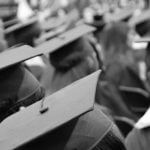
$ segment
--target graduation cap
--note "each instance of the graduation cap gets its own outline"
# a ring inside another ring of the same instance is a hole
[[[6,39],[8,42],[8,44],[10,47],[16,44],[20,43],[24,43],[31,46],[34,46],[34,38],[35,38],[39,37],[42,31],[42,30],[37,18],[35,17],[31,18],[30,19],[23,22],[18,23],[9,27],[5,29],[4,34],[5,32]]]
[[[0,149],[4,149],[7,150],[20,148],[22,149],[25,145],[37,140],[43,138],[48,134],[57,129],[72,120],[93,109],[96,87],[100,71],[98,71],[82,79],[77,81],[61,90],[51,95],[46,97],[42,100],[7,118],[0,124]],[[98,133],[98,137],[103,135],[110,125],[111,124],[106,122],[105,127],[101,129]],[[44,138],[49,141],[48,144],[50,149],[55,149],[51,147],[55,139]],[[57,143],[64,144],[66,143],[61,142],[57,138],[55,147],[60,147],[56,149],[60,149],[61,149],[61,145]],[[63,141],[66,135],[67,129],[63,132],[66,133],[61,140]],[[77,144],[75,143],[71,143],[75,141],[68,141],[72,144]],[[36,147],[43,150],[43,146],[42,148]],[[103,120],[98,120],[103,122],[104,116]],[[99,135],[100,132],[102,135]],[[61,134],[58,136],[62,136]]]
[[[58,36],[64,32],[65,32],[68,27],[68,24],[64,24],[60,26],[55,28],[56,29],[50,30],[52,31],[47,32],[42,35],[37,39],[36,38],[36,43],[39,44],[41,42],[43,42],[51,39]]]
[[[134,16],[136,17],[131,18],[130,22],[129,20],[129,25],[133,27],[135,27],[135,29],[140,36],[147,36],[145,35],[149,34],[150,22],[150,10],[147,10],[140,13],[142,14],[139,15]]]
[[[64,24],[65,23],[65,19],[67,18],[61,18],[55,17],[50,19],[46,21],[44,21],[41,25],[43,30],[45,31],[49,31],[54,29]]]
[[[106,21],[108,22],[110,22],[115,21],[113,22],[122,21],[128,21],[133,14],[134,14],[135,10],[135,8],[133,7],[126,7],[128,8],[124,8],[117,11],[113,13],[109,14],[106,15]]]
[[[50,19],[47,19],[49,20],[43,22],[41,25],[43,30],[46,31],[54,30],[61,26],[70,22],[76,22],[78,19],[79,15],[77,10],[72,10],[71,12],[67,13],[68,14],[62,17],[54,17]]]
[[[94,31],[97,30],[93,27],[88,25],[83,24],[83,25],[76,26],[76,27],[69,30],[60,34],[54,38],[42,44],[37,47],[36,46],[36,50],[41,51],[43,53],[51,53],[70,43],[78,39],[84,35]]]
[[[24,28],[33,24],[37,22],[39,20],[35,17],[32,18],[23,22],[20,22],[5,29],[5,34],[9,34],[16,31]]]
[[[34,57],[37,56],[41,55],[43,54],[39,51],[37,51],[33,48],[29,46],[25,45],[23,46],[11,49],[9,49],[1,53],[0,54],[0,70],[8,67],[22,62],[29,59]]]

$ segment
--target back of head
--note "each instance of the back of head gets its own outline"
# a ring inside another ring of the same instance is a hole
[[[116,52],[124,52],[124,50],[126,50],[128,40],[128,36],[129,28],[126,23],[120,22],[116,22],[118,23],[113,23],[107,26],[106,27],[104,30],[102,38],[102,45],[105,51],[108,51],[113,49],[115,53]]]
[[[150,20],[145,20],[147,21],[143,21],[143,22],[136,25],[135,28],[136,32],[141,36],[145,36],[150,34],[149,27],[150,29]]]
[[[21,64],[17,64],[4,69],[0,70],[0,83],[1,81],[0,89],[1,93],[0,91],[0,121],[7,117],[8,116],[18,111],[21,106],[23,106],[25,107],[30,105],[37,101],[41,100],[44,96],[45,95],[45,91],[41,86],[34,76],[22,65]]]
[[[34,39],[39,37],[42,31],[40,26],[39,22],[36,22],[32,24],[23,28],[16,30],[14,34],[15,34],[15,43],[12,44],[24,43],[31,46],[34,46]]]
[[[70,69],[75,66],[76,66],[82,62],[85,58],[93,53],[93,48],[86,38],[82,37],[70,43],[61,48],[50,54],[50,59],[51,63],[57,71],[64,72],[68,71]]]

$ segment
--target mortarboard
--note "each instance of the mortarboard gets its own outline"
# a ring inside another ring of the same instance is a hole
[[[52,18],[46,21],[44,21],[41,25],[43,30],[46,31],[52,30],[64,24],[65,23],[65,19],[67,18],[58,18],[54,17],[56,18]]]
[[[128,8],[124,8],[113,13],[109,14],[106,15],[106,22],[111,22],[112,21],[116,22],[117,21],[126,21],[127,20],[128,21],[130,17],[134,14],[135,10],[135,8],[133,7],[126,7]]]
[[[45,33],[39,37],[36,41],[37,44],[41,42],[43,42],[51,39],[58,36],[64,32],[65,32],[68,27],[68,24],[64,24],[60,26],[55,28],[56,29],[54,29],[50,31]]]
[[[29,59],[34,57],[37,56],[41,55],[43,54],[39,51],[37,51],[33,48],[29,46],[25,45],[23,46],[11,49],[9,49],[1,53],[0,54],[0,70],[8,67],[22,62]]]
[[[42,51],[42,53],[49,53],[53,52],[66,45],[72,42],[85,35],[86,34],[87,34],[96,30],[94,27],[87,25],[81,25],[77,26],[63,33],[58,35],[54,38],[42,44],[35,48],[37,49],[35,50]]]
[[[39,35],[40,37],[41,32],[41,28],[40,23],[39,23],[37,18],[35,17],[33,17],[28,20],[18,23],[9,27],[4,30],[5,35],[8,42],[9,47],[19,43],[24,43],[28,45],[33,46],[34,44],[34,38],[38,37]]]
[[[43,22],[42,23],[41,25],[43,30],[46,31],[54,30],[59,27],[65,24],[68,24],[70,22],[76,22],[78,19],[78,14],[79,16],[78,11],[74,10],[72,10],[72,11],[68,13],[68,14],[62,17],[54,17]]]
[[[93,109],[96,89],[96,87],[100,71],[98,71],[82,79],[77,81],[61,90],[51,95],[46,97],[42,100],[11,116],[4,120],[0,125],[0,149],[10,150],[18,148],[24,146],[24,145],[44,136],[50,133],[58,128],[63,125],[89,111]],[[101,133],[102,135],[97,134],[99,139],[101,137],[106,133],[104,132],[110,128],[110,122],[106,125],[97,133]],[[50,145],[53,144],[52,138],[49,142]],[[98,121],[106,122],[103,119]],[[59,142],[60,139],[58,139],[54,142]],[[68,130],[66,128],[65,132]],[[58,145],[54,145],[57,147]]]
[[[1,18],[5,19],[10,18],[16,15],[17,11],[17,6],[18,8],[17,2],[16,4],[15,0],[4,0],[6,1],[1,0],[0,3],[0,18]]]
[[[4,21],[4,27],[7,28],[18,23],[20,21],[16,18],[6,21]]]
[[[86,34],[95,30],[95,28],[87,25],[80,25],[82,26],[78,26],[60,35],[58,35],[60,36],[52,39],[53,40],[48,41],[43,44],[42,44],[35,49],[31,47],[26,45],[8,50],[5,51],[0,54],[0,69],[1,69],[17,64],[34,57],[37,56],[47,53],[50,53],[58,49],[63,46],[68,44],[77,39],[85,34]]]
[[[18,23],[14,25],[9,27],[6,29],[5,30],[5,34],[9,34],[18,30],[22,29],[35,23],[38,21],[36,17],[34,17],[26,21]]]

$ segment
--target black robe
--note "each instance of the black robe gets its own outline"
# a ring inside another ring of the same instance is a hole
[[[103,138],[105,138],[110,131],[117,137],[117,139],[123,142],[122,136],[120,134],[118,130],[111,120],[109,120],[101,111],[100,107],[96,105],[95,104],[94,110],[87,113],[67,123],[61,127],[47,134],[40,137],[36,140],[32,141],[28,144],[22,147],[18,148],[18,150],[27,150],[25,149],[32,150],[34,149],[39,150],[83,150],[94,149],[92,150],[100,149],[101,145],[100,142],[101,142]],[[113,137],[110,137],[110,143],[113,145],[113,142],[111,143],[111,140],[113,140]]]
[[[107,107],[111,110],[112,110],[112,113],[117,116],[123,116],[136,120],[138,119],[138,116],[132,112],[131,111],[128,107],[123,98],[120,91],[119,87],[121,86],[132,87],[136,87],[140,88],[145,89],[145,85],[144,84],[139,77],[137,68],[136,64],[130,62],[127,57],[123,56],[122,59],[118,59],[111,61],[111,63],[110,64],[106,66],[105,70],[103,71],[100,79],[98,85],[96,96],[96,100],[98,103]]]

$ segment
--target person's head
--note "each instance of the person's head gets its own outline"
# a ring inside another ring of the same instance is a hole
[[[15,41],[16,40],[14,44],[22,43],[32,46],[34,46],[34,39],[38,38],[41,34],[42,31],[40,26],[39,22],[36,22],[32,24],[23,28],[16,30],[14,34],[15,34],[15,39],[16,37]]]
[[[19,110],[21,106],[26,107],[42,99],[45,95],[45,90],[40,84],[32,73],[26,69],[24,65],[20,64],[16,64],[0,70],[0,83],[1,81],[0,90],[0,100],[1,98],[0,105],[0,122],[4,119],[13,114],[19,111]]]
[[[53,66],[57,71],[64,72],[68,71],[72,68],[80,64],[89,56],[93,56],[94,51],[92,46],[88,40],[84,37],[82,37],[66,45],[59,49],[58,49],[52,53],[50,53],[50,61]]]
[[[120,22],[116,22],[118,23],[112,23],[107,26],[106,27],[103,32],[102,36],[101,41],[103,52],[104,58],[106,58],[109,53],[109,57],[112,56],[113,56],[120,53],[125,53],[129,48],[128,44],[128,40],[129,28],[126,23]]]

